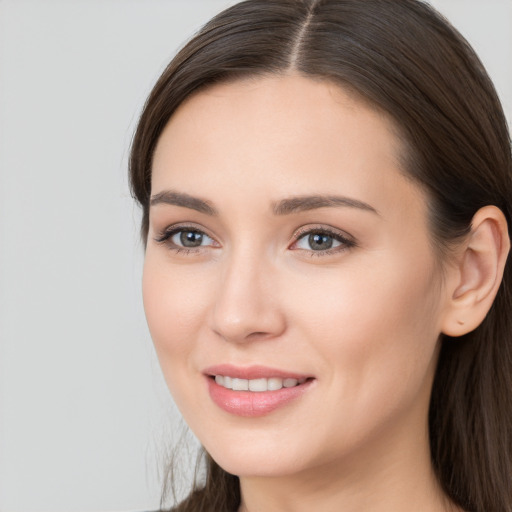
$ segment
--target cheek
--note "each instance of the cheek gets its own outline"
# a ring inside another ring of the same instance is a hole
[[[208,295],[204,280],[195,272],[193,276],[182,269],[172,268],[165,259],[148,251],[144,262],[143,283],[142,283],[144,307],[148,325],[164,378],[176,404],[186,418],[190,417],[197,406],[198,382],[191,386],[191,375],[196,374],[198,369],[194,366],[194,354],[197,349],[197,341],[205,324],[205,318],[203,314],[207,309]]]
[[[325,407],[321,407],[308,427],[322,432],[319,438],[330,439],[326,456],[332,451],[358,446],[370,440],[385,426],[409,423],[408,418],[425,418],[427,410],[436,357],[439,289],[432,278],[428,261],[422,273],[419,259],[411,266],[397,260],[374,266],[361,265],[361,270],[352,267],[348,273],[342,270],[320,279],[318,275],[314,286],[308,285],[312,281],[303,276],[297,283],[303,284],[287,294],[295,301],[289,304],[295,319],[296,339],[302,345],[295,348],[297,352],[306,354],[318,372]]]
[[[177,365],[184,363],[180,356],[185,357],[193,348],[192,341],[204,324],[204,315],[209,299],[203,276],[178,269],[174,269],[159,255],[155,255],[148,251],[144,264],[143,281],[142,285],[144,306],[147,321],[154,344],[161,363]]]
[[[384,389],[407,390],[406,382],[417,389],[430,370],[438,336],[439,290],[432,262],[423,255],[416,258],[376,258],[371,262],[358,261],[356,265],[327,274],[321,279],[317,278],[315,286],[308,285],[310,278],[302,277],[297,288],[288,294],[294,298],[294,314],[306,335],[303,339],[314,340],[313,347],[325,365],[325,371],[330,374],[337,387],[349,388],[359,400],[364,401],[363,392],[380,394]]]

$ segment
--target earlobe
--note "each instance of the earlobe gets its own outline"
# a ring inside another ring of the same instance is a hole
[[[451,281],[453,285],[447,290],[448,295],[448,306],[442,322],[442,333],[451,336],[461,336],[477,328],[486,316],[495,298],[502,280],[505,265],[510,246],[506,219],[501,210],[494,206],[487,206],[480,209],[473,218],[471,230],[458,258],[456,266],[449,272],[455,272],[455,278]]]

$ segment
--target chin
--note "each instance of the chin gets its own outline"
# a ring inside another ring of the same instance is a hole
[[[223,454],[217,458],[212,456],[220,467],[229,473],[241,477],[273,477],[271,478],[287,476],[296,473],[302,469],[298,463],[275,458],[267,458],[263,460],[261,456],[252,458],[244,458]]]
[[[290,475],[306,468],[307,464],[307,457],[302,448],[287,444],[283,444],[278,437],[276,443],[267,439],[260,443],[247,440],[243,446],[235,442],[227,444],[214,443],[212,451],[205,446],[206,450],[219,466],[229,473],[243,477],[277,477]]]

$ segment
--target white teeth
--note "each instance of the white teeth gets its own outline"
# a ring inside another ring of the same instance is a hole
[[[267,389],[270,391],[275,391],[281,389],[283,386],[283,380],[279,378],[269,378],[267,381]]]
[[[294,387],[305,382],[305,378],[298,379],[292,378],[281,379],[276,377],[274,378],[245,379],[233,378],[228,376],[216,375],[215,378],[215,383],[228,389],[232,389],[236,391],[245,391],[249,390],[254,392],[275,391],[279,390],[284,387],[287,388]]]
[[[249,380],[245,379],[232,378],[232,389],[236,391],[245,391],[249,389]]]
[[[259,379],[253,379],[248,381],[249,389],[251,391],[259,392],[266,391],[267,391],[267,379],[263,378]]]

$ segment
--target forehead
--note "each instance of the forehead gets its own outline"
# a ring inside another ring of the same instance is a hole
[[[180,131],[187,125],[196,131],[198,122],[217,121],[217,130],[222,122],[224,129],[231,127],[225,121],[243,120],[243,129],[264,127],[268,130],[272,125],[276,131],[284,129],[292,135],[294,128],[314,127],[319,121],[325,129],[329,128],[343,110],[346,117],[352,117],[353,123],[356,119],[369,122],[367,129],[373,124],[378,124],[399,141],[400,131],[392,118],[379,108],[350,87],[343,87],[327,79],[311,78],[300,75],[290,75],[269,75],[261,77],[251,77],[210,86],[191,95],[177,108],[160,137],[159,145],[168,132],[173,132],[175,124],[179,124]],[[242,137],[246,134],[239,132]],[[310,135],[315,135],[309,130]]]
[[[384,180],[392,190],[395,182],[402,186],[401,156],[404,150],[397,128],[387,116],[354,94],[330,82],[291,75],[258,78],[215,85],[192,96],[178,108],[161,135],[154,155],[152,187],[153,194],[165,189],[179,187],[185,192],[194,194],[223,193],[227,183],[236,184],[237,191],[263,192],[277,196],[299,194],[306,192],[324,193],[336,191],[379,201]]]

